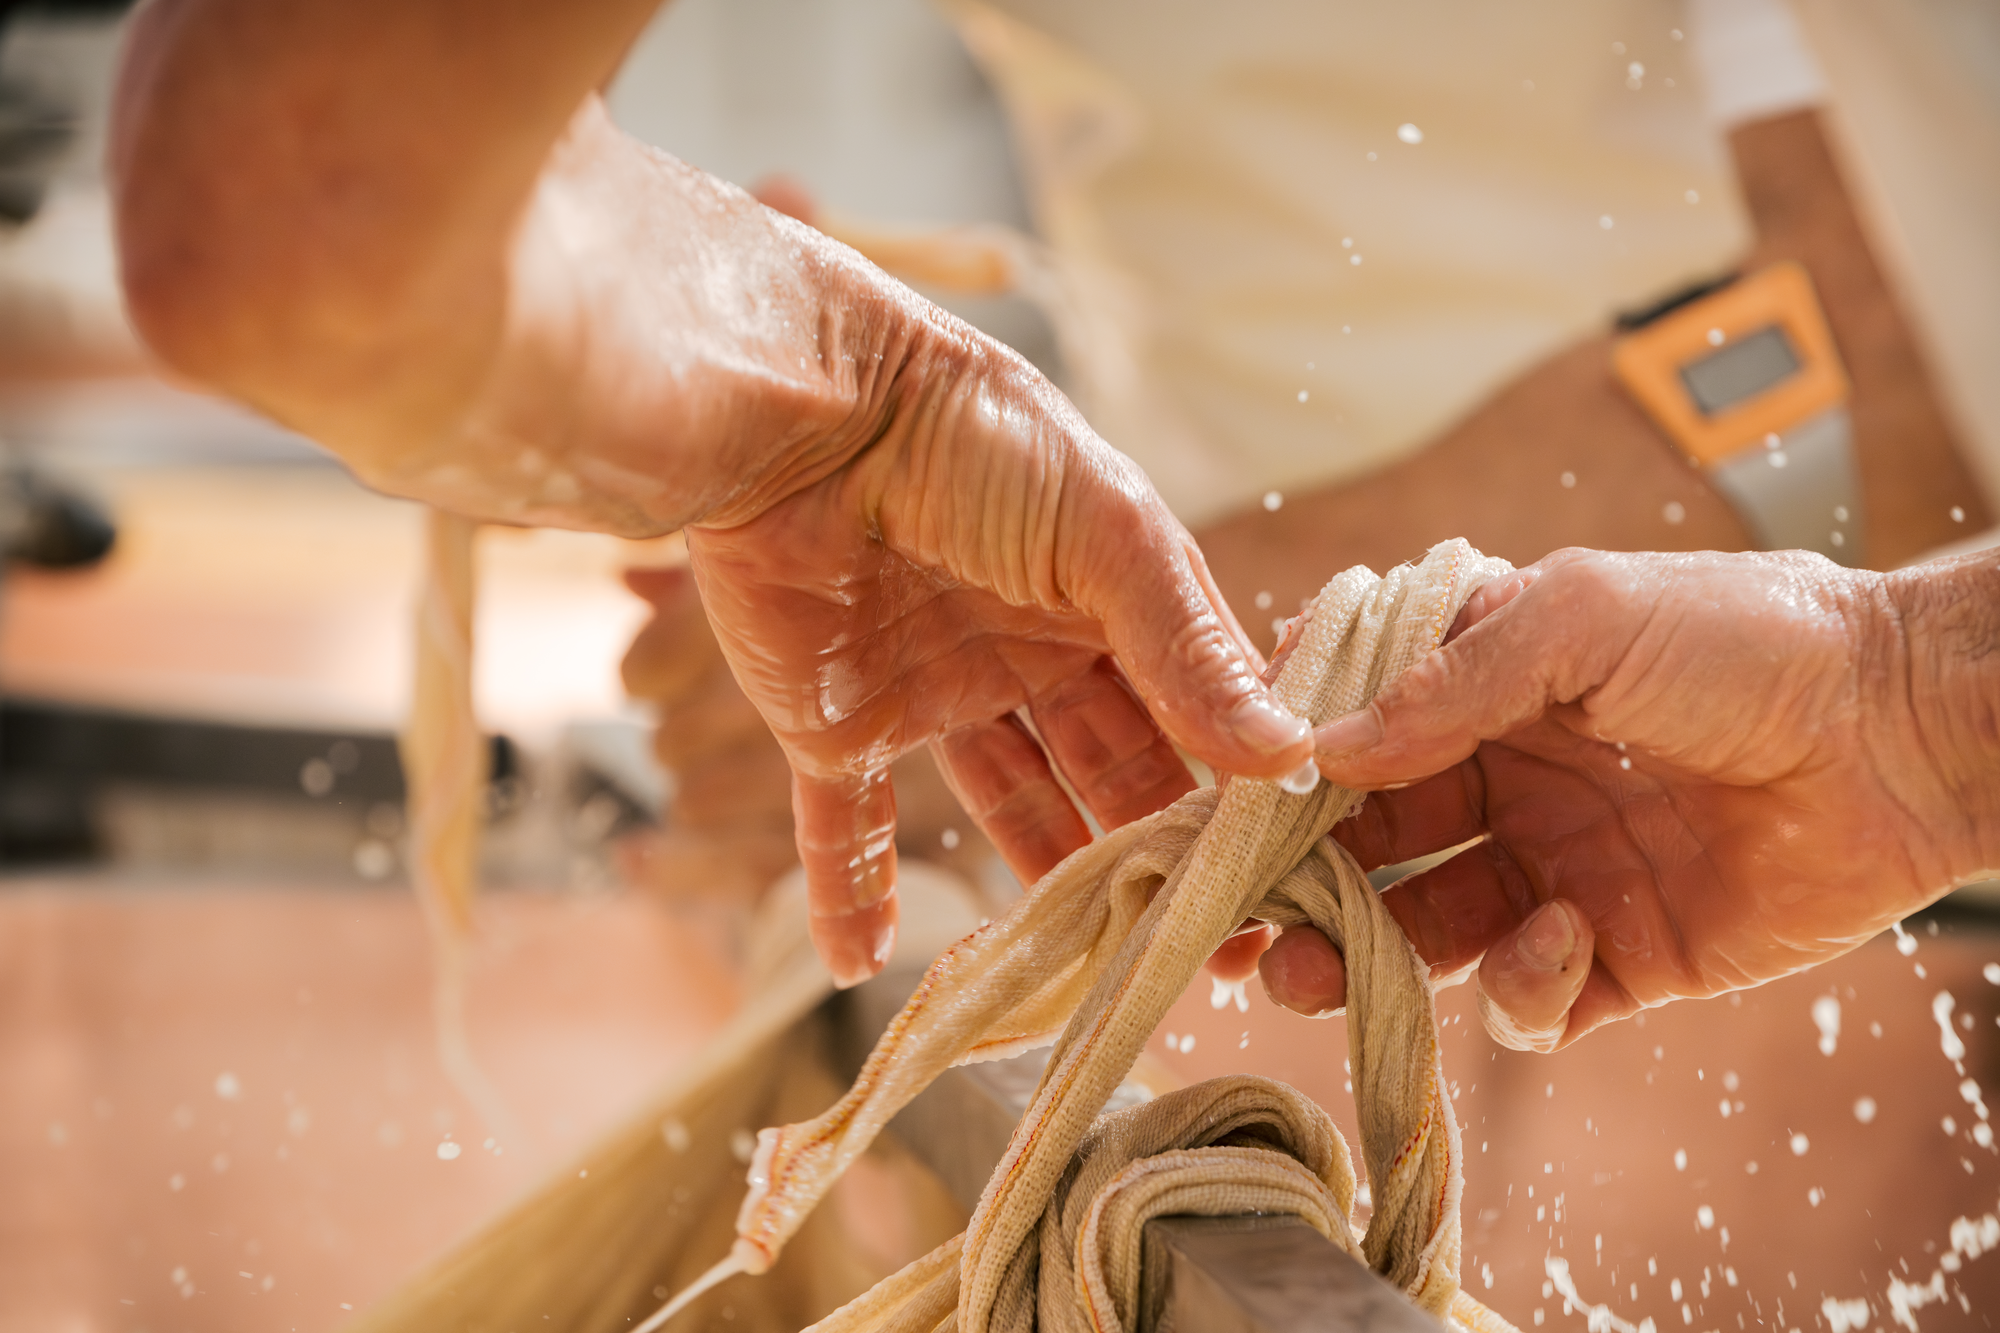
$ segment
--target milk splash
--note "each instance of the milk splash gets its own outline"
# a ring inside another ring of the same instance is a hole
[[[1551,1255],[1544,1259],[1545,1274],[1556,1292],[1562,1295],[1568,1305],[1584,1314],[1590,1333],[1655,1333],[1656,1327],[1651,1316],[1645,1317],[1635,1324],[1616,1315],[1608,1305],[1587,1303],[1579,1294],[1567,1259]]]
[[[1972,1306],[1962,1290],[1947,1290],[1947,1276],[1960,1272],[1966,1261],[2000,1248],[2000,1218],[1989,1212],[1976,1220],[1961,1216],[1952,1222],[1949,1231],[1950,1248],[1939,1256],[1938,1265],[1927,1281],[1915,1284],[1892,1276],[1885,1291],[1893,1321],[1911,1333],[1919,1331],[1914,1312],[1928,1305],[1955,1301],[1969,1314]],[[1845,1300],[1830,1296],[1823,1300],[1821,1310],[1832,1333],[1849,1333],[1867,1327],[1870,1317],[1869,1302],[1861,1297]]]
[[[1940,1031],[1940,1042],[1943,1055],[1963,1074],[1962,1061],[1966,1053],[1966,1049],[1953,1024],[1952,1017],[1955,1007],[1955,1000],[1949,991],[1939,991],[1932,1001],[1931,1010]]]
[[[1211,1009],[1222,1010],[1233,1001],[1238,1011],[1247,1013],[1249,1006],[1245,981],[1226,982],[1219,978],[1211,976],[1212,991],[1210,998]]]

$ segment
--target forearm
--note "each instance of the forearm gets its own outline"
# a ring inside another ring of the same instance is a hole
[[[1901,759],[1889,761],[1904,777],[1897,789],[1933,845],[1926,850],[1943,862],[1936,874],[1945,887],[2000,873],[2000,551],[1988,551],[1908,568],[1881,577],[1881,596],[1890,612],[1877,636],[1884,666],[1875,673],[1885,695],[1881,714],[1899,720]]]
[[[555,25],[541,6],[499,5],[459,16],[440,6],[238,6],[228,0],[162,3],[141,15],[122,82],[113,154],[126,291],[137,325],[170,365],[328,444],[373,485],[483,517],[645,534],[671,529],[812,478],[862,443],[931,323],[924,306],[835,245],[619,132],[589,93],[613,68],[651,4],[602,5]]]

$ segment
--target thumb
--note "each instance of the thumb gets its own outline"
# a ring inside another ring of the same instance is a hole
[[[1496,1042],[1511,1049],[1547,1053],[1559,1046],[1568,1026],[1570,1013],[1591,973],[1595,932],[1580,906],[1554,898],[1528,916],[1519,927],[1490,946],[1476,973],[1478,1003],[1484,1026]]]
[[[1263,663],[1217,590],[1198,548],[1142,479],[1128,488],[1115,477],[1089,476],[1065,497],[1080,502],[1075,528],[1090,535],[1072,553],[1065,590],[1078,607],[1099,620],[1114,654],[1161,728],[1175,741],[1218,771],[1279,779],[1311,767],[1310,725],[1284,708],[1258,676]]]
[[[1571,550],[1486,585],[1467,606],[1472,625],[1440,649],[1413,664],[1366,707],[1331,720],[1315,732],[1315,759],[1327,779],[1359,790],[1403,786],[1434,774],[1468,758],[1482,742],[1504,736],[1536,720],[1553,707],[1576,702],[1605,681],[1634,641],[1648,611],[1632,567],[1618,556]]]

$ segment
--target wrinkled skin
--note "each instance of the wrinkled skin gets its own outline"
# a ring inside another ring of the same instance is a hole
[[[1041,750],[1011,713],[1029,707],[1051,755],[1094,813],[1111,826],[1159,807],[1193,785],[1167,735],[1242,769],[1263,767],[1304,739],[1304,727],[1266,702],[1247,643],[1210,592],[1199,555],[1135,469],[1092,438],[1070,407],[1035,377],[1036,402],[1012,403],[970,373],[938,374],[937,402],[901,410],[882,439],[834,475],[787,495],[741,524],[690,527],[689,550],[706,609],[739,680],[791,758],[798,845],[815,906],[823,950],[846,980],[870,974],[885,958],[891,936],[895,804],[887,766],[901,752],[936,740],[940,766],[972,816],[1023,874],[1036,874],[1086,835]],[[1024,381],[1034,373],[1007,356],[1007,371]],[[1114,646],[1137,688],[1110,662]]]
[[[1033,367],[820,234],[619,131],[596,96],[654,8],[637,0],[551,11],[528,0],[496,0],[473,15],[448,0],[160,0],[134,16],[109,145],[122,276],[135,326],[167,364],[325,443],[371,485],[479,519],[651,535],[682,528],[722,652],[789,758],[816,943],[842,983],[877,971],[894,937],[894,806],[886,768],[898,754],[937,739],[952,784],[1019,865],[1033,864],[1081,823],[1013,709],[1053,717],[1048,750],[1092,804],[1115,814],[1186,784],[1169,738],[1219,769],[1277,778],[1310,762],[1309,728],[1273,703],[1193,544],[1134,466],[1110,449]]]
[[[1387,891],[1393,913],[1440,978],[1475,967],[1489,1029],[1514,1047],[1552,1050],[1645,1007],[1757,985],[1837,957],[1956,886],[2000,867],[2000,556],[1988,553],[1885,575],[1848,571],[1803,554],[1671,556],[1565,551],[1485,587],[1466,607],[1447,647],[1413,667],[1369,707],[1318,730],[1318,764],[1329,779],[1377,791],[1335,835],[1369,869],[1483,838],[1483,843]],[[1339,955],[1317,931],[1290,930],[1259,960],[1272,997],[1305,1013],[1326,1012],[1345,1001]]]

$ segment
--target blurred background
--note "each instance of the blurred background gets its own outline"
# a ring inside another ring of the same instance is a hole
[[[312,443],[156,375],[122,318],[100,161],[123,5],[0,3],[0,1069],[0,1330],[332,1330],[569,1159],[670,1075],[736,1009],[748,913],[792,859],[783,762],[719,664],[671,537],[645,544],[550,530],[481,533],[476,698],[492,753],[468,1036],[512,1119],[503,1135],[443,1075],[432,1030],[430,937],[404,876],[403,784],[393,739],[407,709],[422,513],[362,488]],[[916,237],[973,226],[1018,239],[1069,293],[921,288],[1043,367],[1147,470],[1213,555],[1222,585],[1259,635],[1346,562],[1392,563],[1457,530],[1519,562],[1571,540],[1633,547],[1722,544],[1727,510],[1654,440],[1630,405],[1564,387],[1614,316],[1689,281],[1788,251],[1765,225],[1738,133],[1769,105],[1721,118],[1702,90],[1701,5],[1627,0],[1527,14],[1453,6],[1284,8],[929,6],[917,0],[677,0],[649,29],[606,97],[627,130],[836,231]],[[1466,1285],[1524,1328],[1586,1326],[1545,1278],[1549,1255],[1567,1258],[1583,1298],[1663,1329],[1855,1329],[1894,1321],[1893,1283],[1938,1284],[1911,1328],[1990,1327],[2000,1272],[1976,1223],[2000,1210],[2000,1168],[1983,1098],[2000,1073],[2000,895],[1975,885],[1833,966],[1721,1002],[1670,1006],[1548,1058],[1493,1047],[1465,987],[1442,995],[1446,1063],[1466,1130]],[[2000,12],[1978,0],[1827,1],[1795,11],[1821,69],[1810,96],[1888,286],[1941,444],[1928,455],[1865,435],[1871,372],[1849,339],[1876,564],[1989,539],[2000,453]],[[1241,1068],[1288,1079],[1352,1124],[1342,1023],[1212,1003],[1199,982],[1152,1043],[1165,1069],[1190,1080]],[[918,755],[898,767],[902,852],[960,876],[995,909],[1019,890]],[[1475,533],[1425,460],[1499,441],[1525,459],[1504,485],[1457,470],[1465,501],[1512,517]],[[1814,269],[1838,336],[1847,334],[1828,273]],[[1360,493],[1382,530],[1340,516]],[[1527,392],[1533,428],[1500,411]]]

